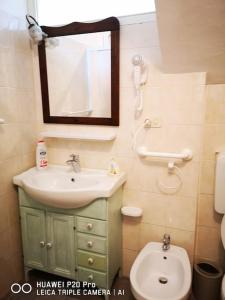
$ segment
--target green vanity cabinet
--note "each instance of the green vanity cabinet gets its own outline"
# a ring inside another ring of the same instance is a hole
[[[56,213],[51,213],[47,212],[46,217],[47,239],[46,250],[47,248],[47,255],[48,267],[49,271],[62,276],[70,278],[74,277],[75,271],[74,267],[75,263],[74,249],[75,245],[74,238],[74,216],[72,216]]]
[[[93,282],[101,289],[110,289],[114,278],[121,267],[122,237],[122,220],[120,211],[122,202],[122,189],[120,188],[112,197],[97,199],[85,207],[74,209],[63,209],[46,206],[32,199],[19,187],[19,194],[21,225],[23,243],[24,263],[26,273],[32,269],[37,269],[75,280]]]
[[[75,270],[74,269],[74,216],[70,216],[56,213],[46,212],[42,210],[24,207],[20,207],[21,215],[21,221],[24,256],[24,263],[26,267],[43,270],[69,278],[74,277]]]
[[[45,221],[45,212],[41,210],[37,209],[22,207],[20,211],[21,213],[21,220],[22,236],[23,244],[24,262],[25,266],[28,266],[32,268],[36,268],[41,270],[45,270],[47,266],[47,255],[45,247],[46,238]]]

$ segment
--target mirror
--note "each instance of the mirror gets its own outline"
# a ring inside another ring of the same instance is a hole
[[[50,27],[42,26],[42,30],[49,36],[38,46],[42,97],[44,123],[49,123],[72,124],[104,125],[119,126],[119,22],[116,18],[112,17],[101,21],[93,23],[73,23],[65,26],[57,27]]]

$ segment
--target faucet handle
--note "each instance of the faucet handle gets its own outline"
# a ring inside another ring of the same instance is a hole
[[[163,241],[167,241],[170,242],[170,238],[171,239],[169,234],[165,233],[163,237]]]

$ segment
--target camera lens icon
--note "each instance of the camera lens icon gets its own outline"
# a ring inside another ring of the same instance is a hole
[[[21,292],[25,293],[23,294],[27,294],[31,293],[32,289],[32,286],[28,283],[21,284],[17,283],[15,283],[11,285],[11,292],[15,294],[17,294]]]

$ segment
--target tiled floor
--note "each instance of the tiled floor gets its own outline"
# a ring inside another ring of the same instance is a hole
[[[67,281],[63,278],[42,272],[36,271],[31,271],[30,274],[30,283],[32,284],[33,288],[33,289],[32,293],[28,294],[21,293],[17,294],[12,294],[12,293],[6,298],[3,300],[23,300],[24,298],[27,300],[38,300],[36,299],[48,300],[52,299],[57,300],[82,300],[84,299],[89,300],[87,299],[96,300],[102,300],[105,298],[102,296],[64,296],[54,295],[50,296],[44,295],[46,296],[37,295],[37,291],[36,286],[37,281],[61,281],[65,282]],[[119,290],[124,290],[125,294],[121,296],[117,295],[118,296],[111,295],[109,299],[112,300],[120,299],[127,300],[134,300],[134,298],[131,293],[129,279],[125,278],[119,278],[117,277],[113,285],[112,289],[114,289],[116,294],[117,294]]]

